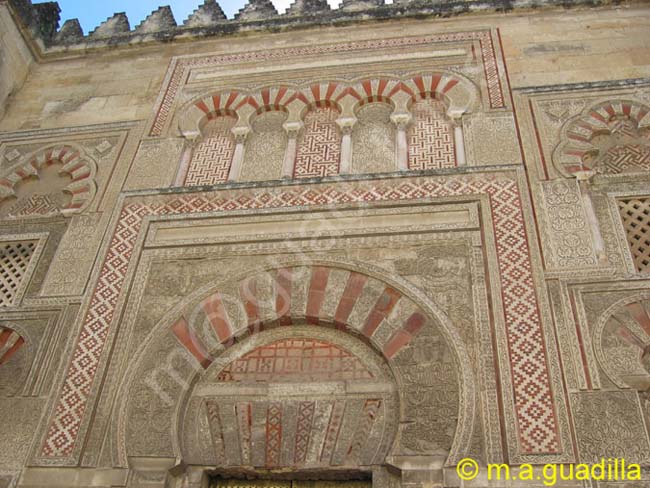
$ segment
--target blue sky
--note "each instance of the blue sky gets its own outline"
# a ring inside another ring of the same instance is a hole
[[[154,10],[163,5],[170,5],[177,23],[181,24],[204,0],[73,0],[57,0],[62,10],[61,15],[61,23],[67,19],[78,18],[85,33],[87,33],[116,12],[127,12],[132,29]],[[243,6],[246,0],[217,0],[229,19]],[[279,12],[283,12],[293,0],[272,0]],[[331,5],[336,6],[340,0],[328,0]],[[33,2],[39,4],[41,0],[37,0]]]

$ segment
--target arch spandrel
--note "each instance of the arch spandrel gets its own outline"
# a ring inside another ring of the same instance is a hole
[[[169,420],[163,454],[182,456],[183,435],[191,431],[195,436],[209,428],[206,409],[201,421],[188,428],[184,412],[204,408],[187,392],[206,379],[209,371],[219,371],[238,357],[243,348],[249,351],[265,344],[267,334],[282,334],[285,338],[305,329],[312,340],[318,334],[333,334],[344,339],[343,348],[359,357],[358,350],[369,350],[388,378],[392,377],[400,402],[391,412],[395,414],[395,434],[387,445],[382,459],[392,456],[427,455],[451,460],[462,457],[472,435],[476,399],[472,370],[459,365],[470,364],[465,347],[448,320],[425,296],[403,281],[386,280],[375,270],[355,269],[335,263],[322,262],[274,268],[236,278],[218,287],[210,286],[196,292],[162,322],[142,347],[130,370],[123,398],[134,398],[151,383],[156,367],[166,355],[172,356],[184,372],[176,378],[158,379],[169,405],[165,407]],[[127,440],[139,433],[129,431],[128,420],[133,414],[133,405],[122,404],[117,422],[121,429],[115,437],[118,458],[124,459],[141,453],[126,452]],[[411,426],[421,414],[422,392],[426,403],[430,398],[445,399],[452,403],[425,409],[424,415],[437,416],[436,409],[446,412],[426,433]],[[429,374],[425,366],[441,360],[441,367]],[[427,359],[418,368],[409,363],[413,358]],[[278,300],[278,289],[290,291],[283,299]],[[356,306],[367,307],[367,314],[360,313]],[[409,441],[417,430],[419,438]],[[236,292],[240,300],[229,297]],[[414,372],[407,379],[405,371]]]

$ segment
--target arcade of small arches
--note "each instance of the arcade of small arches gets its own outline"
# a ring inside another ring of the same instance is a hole
[[[265,88],[255,92],[232,91],[215,93],[194,100],[181,109],[178,121],[180,132],[189,142],[175,184],[185,186],[211,185],[231,181],[251,181],[287,178],[308,178],[350,174],[453,168],[465,164],[461,116],[475,109],[479,98],[471,82],[455,74],[433,73],[404,79],[372,78],[349,84],[338,82],[316,83],[304,88],[277,87]]]

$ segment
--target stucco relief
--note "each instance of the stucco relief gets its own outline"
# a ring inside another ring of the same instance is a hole
[[[287,113],[280,111],[268,111],[255,116],[252,123],[252,131],[246,139],[244,157],[240,180],[247,181],[276,180],[282,178],[282,169],[288,138],[283,126],[287,118]]]
[[[68,296],[81,295],[84,290],[94,262],[97,250],[100,244],[103,231],[102,226],[102,214],[94,213],[83,215],[73,216],[52,260],[41,290],[41,296]],[[75,269],[74,274],[69,271]]]
[[[541,184],[542,196],[545,202],[545,222],[550,239],[542,241],[549,244],[549,261],[552,266],[562,268],[568,267],[577,268],[584,266],[595,266],[597,262],[593,244],[593,239],[588,225],[585,211],[583,207],[580,190],[576,181],[555,180]]]
[[[626,463],[647,463],[650,458],[650,448],[637,393],[633,391],[595,391],[572,393],[571,398],[578,437],[578,445],[580,453],[580,461],[587,463],[596,463],[609,458],[625,459]]]
[[[471,166],[484,166],[522,163],[521,152],[519,145],[514,118],[511,113],[477,113],[464,116],[462,121],[463,127],[463,132],[466,143],[467,164]]]
[[[361,106],[357,113],[358,121],[352,133],[352,172],[358,174],[369,173],[392,172],[397,170],[395,152],[395,127],[391,121],[390,116],[393,110],[391,106],[385,103],[373,102]]]
[[[8,170],[0,172],[0,219],[19,219],[45,217],[78,213],[85,209],[92,202],[97,190],[96,177],[98,164],[78,146],[69,144],[47,146],[22,159]]]
[[[650,293],[638,293],[617,301],[606,310],[600,317],[594,328],[594,347],[596,358],[609,381],[621,388],[631,387],[637,390],[643,391],[650,387],[650,358],[648,354],[650,347]]]
[[[170,185],[177,167],[184,144],[183,140],[179,138],[168,138],[166,139],[154,139],[141,141],[131,167],[126,181],[124,185],[124,190],[134,190],[146,188],[158,188]],[[170,164],[170,162],[176,162],[176,164]]]
[[[383,354],[395,354],[396,362],[401,357],[411,357],[414,353],[421,358],[428,357],[428,362],[432,367],[421,371],[404,384],[409,385],[404,394],[409,396],[415,417],[422,399],[415,389],[425,391],[427,399],[434,398],[436,408],[443,408],[450,416],[436,417],[435,408],[424,406],[426,417],[435,417],[434,428],[416,432],[409,428],[400,433],[401,447],[391,447],[396,433],[396,420],[388,420],[399,413],[391,397],[397,391],[388,384],[381,386],[382,380],[378,384],[376,393],[370,394],[370,385],[376,383],[377,378],[389,378],[392,374],[381,355],[348,334],[310,325],[300,325],[301,321],[311,321],[309,312],[313,307],[315,296],[311,291],[303,305],[307,308],[290,318],[292,326],[273,328],[273,322],[269,324],[271,330],[253,334],[245,333],[234,343],[224,343],[226,326],[247,329],[246,321],[235,320],[231,307],[227,310],[212,298],[200,300],[201,307],[210,319],[206,322],[200,318],[192,319],[202,330],[206,325],[213,335],[211,342],[207,342],[203,331],[179,328],[178,322],[166,332],[164,340],[159,338],[149,348],[147,363],[153,366],[160,357],[169,355],[184,364],[175,380],[165,380],[163,391],[169,393],[168,387],[176,391],[167,398],[174,406],[188,386],[194,384],[193,377],[201,378],[198,383],[203,399],[187,400],[188,410],[181,430],[184,440],[173,440],[175,421],[170,411],[166,416],[160,411],[155,416],[168,418],[163,422],[169,433],[153,444],[162,446],[155,451],[168,454],[170,449],[177,454],[179,448],[197,462],[207,462],[212,465],[220,459],[227,464],[239,465],[243,459],[249,460],[251,466],[283,465],[289,458],[300,459],[306,462],[323,462],[323,452],[329,441],[331,450],[327,457],[333,465],[356,463],[375,464],[391,449],[396,453],[425,453],[438,455],[444,459],[449,453],[456,435],[459,403],[461,395],[458,389],[459,380],[455,375],[456,364],[453,357],[456,353],[447,347],[445,337],[434,331],[435,327],[427,319],[422,330],[418,313],[411,313],[404,316],[408,319],[403,332],[387,334],[389,341],[383,345]],[[296,376],[291,368],[287,372],[285,362],[274,362],[275,366],[258,362],[266,349],[258,349],[266,344],[276,345],[278,341],[309,341],[334,342],[343,351],[348,351],[352,356],[345,352],[337,353],[341,358],[347,357],[344,370],[330,369],[337,364],[328,359],[329,367],[321,361],[317,362],[319,370],[312,374],[323,374],[323,367],[334,373],[332,391],[325,385],[314,386],[309,389],[306,385],[311,376],[303,374]],[[129,421],[124,426],[126,439],[136,438],[144,427],[137,427],[132,422],[133,415],[146,425],[150,424],[151,407],[132,402],[121,419]],[[351,398],[338,403],[330,396],[339,388],[337,379],[340,374],[363,375],[367,384],[370,374],[370,384],[357,392],[351,385],[340,391],[352,394]],[[273,391],[283,392],[281,396],[305,394],[301,389],[307,388],[311,395],[326,395],[320,400],[315,398],[313,406],[305,403],[311,401],[306,398],[275,404],[273,399],[263,400],[264,396]],[[134,389],[146,388],[143,376],[151,377],[150,369],[139,366],[132,371],[138,372],[128,398],[140,397],[145,404],[155,400],[139,394]],[[269,452],[277,439],[265,437],[263,441],[259,439],[259,433],[275,429],[267,423],[277,421],[290,441],[281,436],[279,453]],[[329,439],[326,433],[322,438],[318,438],[322,429],[314,427],[319,423],[326,425],[335,413],[341,424],[339,437]],[[260,375],[279,374],[272,368],[285,367],[278,380],[260,383],[258,376],[256,381],[251,383],[247,378],[251,372],[253,360]],[[262,316],[261,304],[269,302],[263,296],[258,280],[247,279],[245,290],[254,290]],[[376,457],[360,447],[366,437],[374,440],[372,445],[379,445]],[[306,423],[314,426],[308,442],[304,440],[300,425],[301,417]],[[416,350],[399,345],[418,342],[409,338],[409,334],[419,337],[421,331],[423,335],[422,345]],[[214,351],[215,357],[206,362],[196,355],[201,350]],[[254,427],[258,421],[269,427],[261,430],[256,426],[249,432],[240,430],[250,423]],[[252,315],[251,303],[244,301],[242,305],[248,312],[248,323],[257,315]],[[317,286],[318,273],[305,276],[313,282],[306,288]],[[396,309],[396,315],[391,314],[389,319],[397,328],[399,323],[395,317],[403,315]],[[373,320],[371,312],[366,321],[367,327],[372,327]],[[300,387],[292,386],[292,378],[300,379]],[[368,422],[359,424],[356,420],[368,415]],[[251,444],[241,444],[241,439],[247,439],[251,435]],[[178,347],[173,347],[169,340],[174,335]],[[440,370],[436,369],[436,362],[444,363]],[[221,290],[238,288],[221,285]],[[296,285],[291,295],[303,288]],[[387,428],[394,431],[392,437],[386,433]],[[291,451],[286,454],[287,443],[291,444]],[[240,358],[247,358],[246,354],[253,355],[242,363]],[[400,375],[404,372],[399,366],[396,370]],[[129,455],[138,455],[137,451],[129,451]],[[438,351],[434,357],[428,354],[432,351]],[[362,362],[355,363],[354,355]],[[299,276],[297,269],[291,276]],[[351,456],[345,456],[345,452],[352,452]],[[207,397],[214,397],[216,404]],[[444,393],[439,389],[444,384]],[[312,446],[315,441],[320,447]],[[240,294],[245,288],[239,287]],[[467,428],[466,419],[463,429]]]
[[[591,106],[581,114],[568,121],[561,130],[561,141],[553,153],[553,160],[559,170],[566,175],[572,174],[577,171],[592,170],[599,174],[613,174],[643,172],[650,170],[650,108],[634,100],[614,98]]]

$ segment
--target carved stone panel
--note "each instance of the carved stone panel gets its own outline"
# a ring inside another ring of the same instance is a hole
[[[10,397],[11,398],[0,398],[0,412],[4,413],[3,419],[11,413],[12,422],[3,422],[2,433],[0,440],[0,465],[5,469],[21,470],[24,465],[34,434],[37,430],[44,403],[43,399]]]
[[[102,227],[102,214],[95,213],[73,217],[57,249],[56,253],[48,270],[41,292],[42,296],[73,296],[82,294],[89,276],[104,229]]]
[[[545,204],[544,208],[545,237],[541,242],[546,245],[545,249],[549,267],[558,268],[580,268],[584,266],[593,266],[597,264],[592,236],[582,202],[582,197],[576,180],[556,180],[554,181],[541,183],[542,197]]]
[[[170,185],[178,168],[181,154],[184,144],[182,139],[169,138],[167,139],[157,139],[143,140],[139,147],[124,186],[124,190],[130,190],[156,188],[163,188]]]
[[[467,115],[463,117],[463,131],[465,143],[467,166],[480,166],[514,164],[522,164],[521,154],[513,115],[509,113],[481,113],[479,114]]]
[[[641,410],[637,393],[633,391],[593,391],[575,393],[571,395],[575,425],[581,462],[591,463],[598,462],[603,458],[624,458],[627,463],[647,463],[650,459],[650,445]]]
[[[369,173],[392,172],[397,170],[395,162],[395,128],[390,119],[392,109],[390,105],[384,103],[374,102],[362,106],[357,113],[358,121],[353,129],[352,136],[353,145],[352,156],[352,173],[358,174]]]
[[[251,132],[246,139],[244,158],[240,180],[245,181],[252,181],[275,180],[281,178],[284,158],[288,140],[287,134],[283,127],[287,114],[281,111],[269,111],[258,115],[253,119]]]

